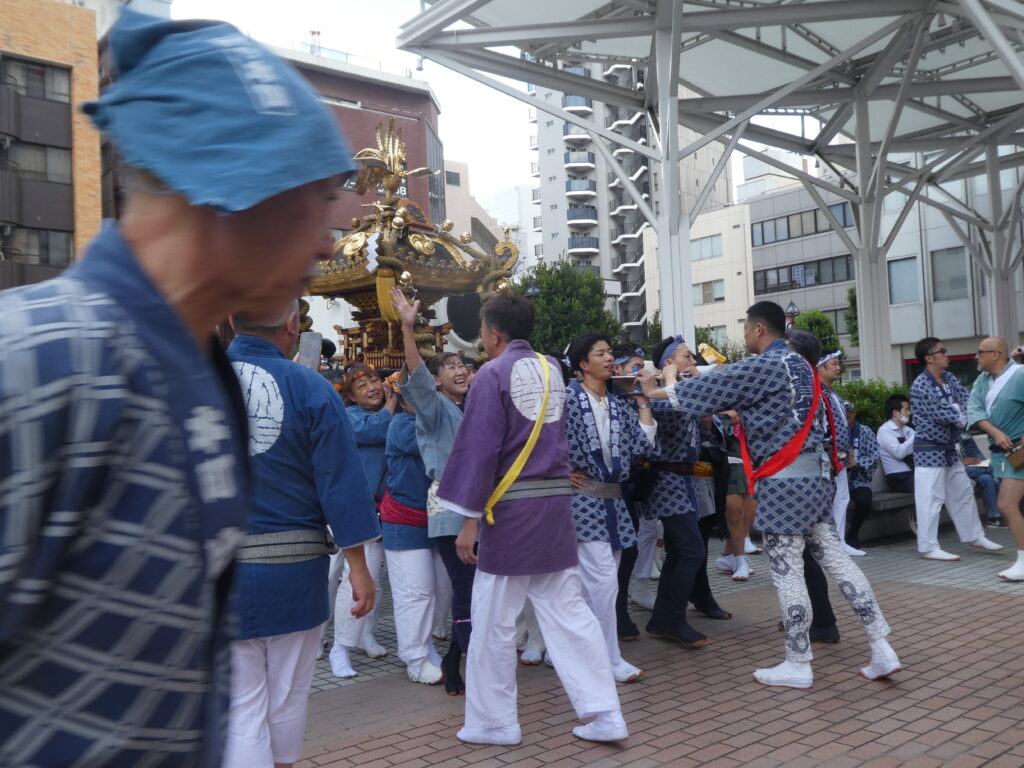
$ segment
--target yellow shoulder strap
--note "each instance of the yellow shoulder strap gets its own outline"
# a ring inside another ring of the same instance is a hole
[[[538,414],[526,443],[506,474],[499,483],[488,499],[484,509],[486,522],[490,525],[494,524],[493,508],[518,478],[532,453],[538,440],[545,418],[550,392],[550,367],[545,357],[539,353],[535,353],[540,361],[543,372],[544,386],[543,395]]]

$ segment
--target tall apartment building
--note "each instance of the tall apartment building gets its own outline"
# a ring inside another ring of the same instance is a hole
[[[471,195],[469,168],[468,164],[448,159],[444,160],[445,201],[447,217],[454,222],[457,232],[469,232],[478,246],[486,252],[490,253],[503,235],[499,222]]]
[[[54,0],[0,0],[0,237],[0,289],[35,282],[57,275],[100,228],[100,140],[88,117],[75,108],[77,104],[97,97],[97,60],[94,12]]]
[[[650,227],[626,191],[622,181],[593,145],[589,133],[537,109],[529,118],[538,125],[536,136],[530,139],[539,154],[531,172],[540,182],[533,199],[538,210],[533,223],[543,234],[540,256],[548,262],[567,256],[581,269],[592,269],[606,279],[607,295],[614,297],[613,310],[631,335],[641,336],[644,322],[660,303],[659,284],[650,278],[654,239],[644,233]],[[548,101],[643,145],[648,143],[646,119],[642,111],[610,106],[584,97],[543,88],[534,90],[535,99]],[[685,158],[681,164],[684,205],[688,211],[723,150],[714,143]],[[566,72],[583,77],[601,78],[619,86],[639,90],[644,88],[644,69],[619,63],[606,68],[597,64],[561,64]],[[610,144],[611,151],[646,200],[657,190],[658,175],[653,163],[631,149]],[[731,179],[728,169],[719,178],[706,204],[706,210],[724,205],[730,201]],[[697,138],[693,132],[680,128],[681,146]]]

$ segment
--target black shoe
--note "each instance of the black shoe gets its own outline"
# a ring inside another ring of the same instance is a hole
[[[834,644],[840,643],[840,635],[837,626],[834,624],[828,627],[811,627],[809,631],[809,637],[811,642]]]
[[[651,621],[646,625],[646,632],[651,636],[677,642],[688,647],[697,647],[703,645],[707,642],[707,637],[691,627],[684,623],[671,629],[662,627]]]
[[[465,684],[460,671],[460,665],[462,654],[458,644],[453,642],[450,646],[448,651],[442,661],[441,668],[444,674],[444,683],[447,696],[454,696],[465,695]]]
[[[1009,527],[1007,521],[1002,516],[997,518],[988,518],[985,523],[986,527],[991,527],[1004,528]]]
[[[701,606],[693,605],[694,609],[709,619],[720,620],[727,620],[732,618],[732,614],[719,606],[717,602],[713,602],[709,605],[705,606]]]
[[[640,630],[628,616],[617,620],[617,633],[620,641],[631,641],[638,640],[640,636]]]

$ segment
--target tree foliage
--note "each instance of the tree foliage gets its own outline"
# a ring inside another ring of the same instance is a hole
[[[614,315],[605,309],[606,298],[604,280],[589,268],[579,269],[568,260],[563,259],[553,263],[539,262],[523,273],[516,285],[516,291],[530,299],[535,311],[535,326],[530,341],[535,350],[547,353],[561,352],[574,337],[588,330],[606,334],[613,343],[621,337],[622,329]],[[536,295],[529,295],[530,289],[535,287]]]
[[[653,350],[663,338],[663,333],[661,319],[661,312],[658,308],[644,325],[644,335],[640,344],[648,356]],[[624,334],[624,341],[628,341]]]
[[[836,382],[834,389],[839,396],[854,403],[857,409],[857,421],[874,431],[888,418],[884,412],[884,403],[892,394],[900,394],[909,397],[908,389],[904,384],[888,383],[879,379]]]
[[[842,351],[834,325],[830,319],[822,311],[815,309],[808,309],[799,314],[793,322],[794,327],[807,331],[815,335],[821,343],[823,354],[831,353],[837,350]]]
[[[844,312],[844,319],[850,340],[852,346],[859,347],[858,307],[857,302],[857,294],[855,286],[850,286],[847,291],[848,307]]]

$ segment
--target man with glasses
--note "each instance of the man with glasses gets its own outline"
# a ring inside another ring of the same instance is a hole
[[[956,561],[961,557],[940,549],[937,537],[940,511],[944,503],[961,540],[986,551],[998,551],[1004,548],[984,536],[971,485],[959,453],[959,433],[967,423],[968,392],[954,375],[947,371],[949,364],[947,350],[936,337],[925,337],[915,344],[916,358],[925,365],[925,369],[913,382],[911,391],[916,427],[913,450],[915,458],[914,480],[918,549],[922,557],[929,560]]]
[[[1020,503],[1024,495],[1024,470],[1015,469],[1006,458],[1006,454],[1024,434],[1024,379],[1019,374],[1024,367],[1009,359],[1007,342],[998,336],[982,339],[977,352],[978,368],[982,371],[973,388],[968,405],[968,422],[987,433],[992,454],[992,471],[999,484],[998,507],[1009,526],[1017,548],[1017,558],[1014,565],[998,574],[1000,578],[1011,581],[1024,581],[1024,523],[1020,511]]]

